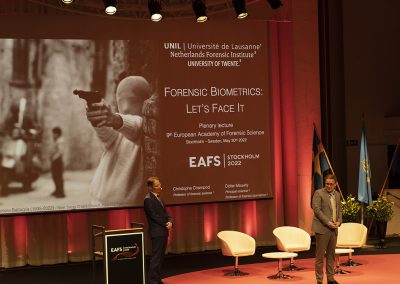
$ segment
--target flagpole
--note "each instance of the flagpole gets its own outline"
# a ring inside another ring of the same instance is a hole
[[[323,152],[325,156],[329,166],[332,172],[332,174],[336,176],[334,172],[333,168],[326,153],[325,149],[324,148]],[[338,182],[339,181],[336,181],[339,192],[341,196],[342,200],[344,200],[344,198]]]
[[[362,203],[361,206],[361,224],[364,224],[364,203]]]
[[[383,192],[389,176],[393,163],[398,151],[399,145],[399,141],[396,146],[396,148],[391,160],[391,162],[388,170],[383,184],[379,195],[381,195]]]

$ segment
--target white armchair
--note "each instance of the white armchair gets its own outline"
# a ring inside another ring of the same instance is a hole
[[[367,237],[367,228],[365,225],[358,223],[342,223],[338,229],[337,248],[350,248],[352,249],[357,248],[361,248],[366,243]],[[362,264],[352,261],[352,252],[349,252],[348,257],[348,261],[340,265],[349,266],[357,266]]]
[[[220,231],[217,235],[221,249],[223,255],[228,256],[233,256],[235,259],[234,271],[225,275],[232,276],[240,276],[248,274],[244,272],[239,271],[238,266],[238,257],[254,255],[256,246],[255,239],[252,237],[244,233],[236,231]]]
[[[311,238],[309,234],[305,231],[297,227],[287,226],[282,226],[274,229],[273,233],[276,238],[277,247],[280,251],[289,252],[295,252],[306,251],[310,249],[311,243]],[[297,270],[301,270],[305,269],[294,265],[294,261],[293,256],[290,260],[290,266],[283,269],[284,270],[291,270],[289,271]]]

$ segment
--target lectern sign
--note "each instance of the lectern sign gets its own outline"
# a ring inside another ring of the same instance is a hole
[[[144,264],[144,257],[143,232],[137,232],[121,233],[116,232],[115,234],[106,234],[105,248],[106,284],[120,284],[145,283]]]

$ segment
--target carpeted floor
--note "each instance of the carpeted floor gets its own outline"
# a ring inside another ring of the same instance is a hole
[[[271,280],[266,277],[277,273],[277,262],[269,262],[241,265],[240,270],[250,274],[239,277],[227,276],[223,275],[228,271],[232,271],[232,267],[224,267],[205,270],[182,274],[163,279],[165,284],[193,284],[202,283],[223,284],[227,283],[242,284],[250,284],[269,283],[286,282],[302,284],[315,283],[314,263],[314,259],[301,259],[296,261],[296,265],[306,268],[303,271],[283,272],[293,277],[292,279],[285,279]],[[337,275],[336,279],[339,283],[366,284],[375,284],[379,283],[392,284],[399,283],[399,268],[398,264],[400,261],[400,254],[387,254],[383,255],[367,255],[357,256],[357,261],[364,264],[356,267],[344,267],[342,268],[352,272],[349,274]]]

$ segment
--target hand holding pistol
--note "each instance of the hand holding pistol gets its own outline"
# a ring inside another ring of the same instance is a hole
[[[103,98],[103,94],[98,91],[86,91],[74,89],[73,94],[78,96],[86,101],[88,109],[89,108],[91,108],[94,103],[100,103]]]

